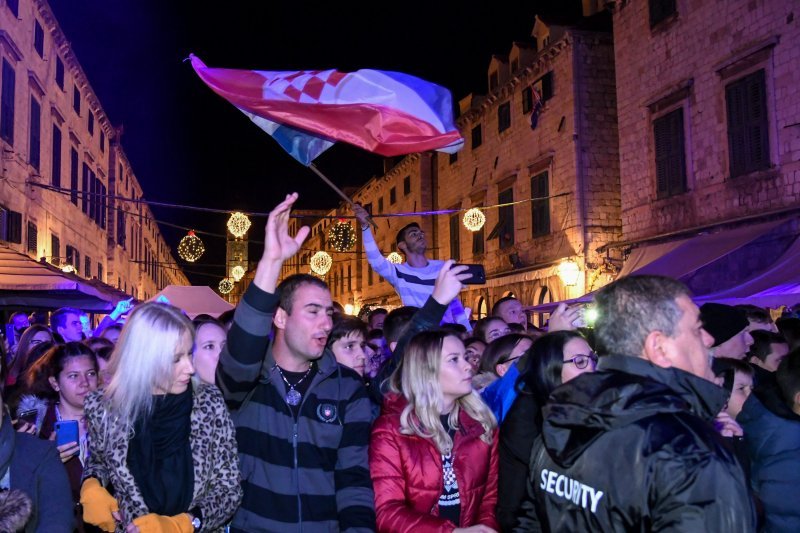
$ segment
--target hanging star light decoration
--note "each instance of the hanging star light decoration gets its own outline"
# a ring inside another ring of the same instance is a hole
[[[396,252],[392,252],[385,258],[390,262],[396,264],[400,264],[404,261],[402,256],[398,253]]]
[[[221,294],[226,294],[230,293],[233,289],[234,285],[230,278],[224,278],[220,281],[218,289]]]
[[[189,231],[187,235],[182,238],[178,246],[178,253],[181,258],[188,262],[195,262],[201,257],[205,250],[203,243],[199,237],[197,237],[194,231]]]
[[[477,208],[472,208],[465,213],[463,219],[463,224],[469,231],[476,232],[480,230],[485,224],[486,218],[483,212]]]
[[[231,277],[237,282],[241,280],[245,274],[245,269],[240,265],[235,265],[231,270]]]
[[[315,274],[324,275],[330,270],[332,264],[332,258],[326,251],[318,251],[310,258],[310,267]]]
[[[238,212],[233,212],[227,222],[227,227],[231,234],[238,238],[242,238],[250,228],[251,224],[250,220],[244,213]]]
[[[356,234],[355,230],[350,223],[344,220],[340,220],[330,227],[328,234],[328,243],[332,248],[338,252],[346,252],[352,250],[356,243]]]

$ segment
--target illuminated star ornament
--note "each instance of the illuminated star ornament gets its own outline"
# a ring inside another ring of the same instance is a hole
[[[402,264],[403,262],[403,258],[399,253],[395,252],[391,252],[386,258],[388,261],[394,264]]]
[[[245,274],[245,269],[240,265],[235,265],[231,270],[231,276],[236,282],[240,281]]]
[[[483,212],[477,208],[472,208],[465,213],[463,219],[463,226],[470,231],[475,232],[480,230],[485,224],[486,218]]]
[[[205,250],[203,243],[199,237],[197,237],[194,231],[189,231],[187,235],[182,238],[178,246],[178,253],[181,258],[188,262],[195,262],[201,257]]]
[[[220,281],[218,289],[221,294],[227,294],[231,292],[234,286],[230,278],[225,278]]]

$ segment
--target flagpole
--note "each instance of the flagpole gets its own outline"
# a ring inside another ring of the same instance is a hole
[[[355,203],[324,174],[313,164],[315,163],[311,163],[307,166],[315,173],[330,187],[352,208],[355,206]],[[377,225],[370,215],[369,220],[370,224],[377,230]]]

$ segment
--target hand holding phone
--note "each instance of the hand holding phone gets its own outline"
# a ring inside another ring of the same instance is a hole
[[[454,267],[466,266],[468,268],[461,273],[472,275],[470,277],[462,281],[463,284],[472,285],[480,285],[486,283],[486,273],[483,265],[479,264],[455,264]]]
[[[59,447],[65,444],[76,443],[79,441],[79,431],[78,422],[74,420],[60,420],[55,422],[56,444]]]

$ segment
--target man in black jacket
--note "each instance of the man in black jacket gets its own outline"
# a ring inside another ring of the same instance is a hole
[[[531,485],[535,493],[541,526],[550,531],[750,531],[755,529],[754,513],[742,470],[711,423],[726,402],[725,391],[713,384],[708,350],[713,340],[703,328],[697,307],[691,300],[685,286],[673,279],[651,276],[628,276],[604,288],[596,296],[598,315],[594,331],[602,354],[596,373],[586,373],[556,389],[544,410],[543,445],[532,459]],[[524,518],[520,530],[526,530]]]

